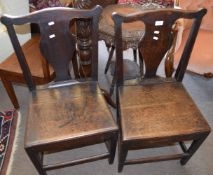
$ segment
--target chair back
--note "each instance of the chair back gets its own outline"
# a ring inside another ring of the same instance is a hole
[[[72,20],[86,19],[90,19],[91,34],[92,48],[91,58],[92,64],[92,79],[97,81],[98,77],[98,39],[98,23],[100,14],[102,10],[101,6],[97,6],[90,10],[82,10],[62,7],[50,8],[45,9],[23,16],[13,17],[15,16],[4,15],[1,19],[2,23],[6,25],[11,41],[19,61],[21,67],[28,85],[31,90],[35,89],[35,85],[32,78],[31,74],[21,47],[14,29],[14,25],[22,25],[28,23],[35,23],[39,25],[41,35],[40,46],[41,52],[47,61],[53,68],[55,72],[56,76],[55,81],[63,81],[71,79],[69,68],[69,64],[74,55],[75,57],[77,39],[75,35],[71,33],[70,24]]]
[[[143,22],[145,26],[145,31],[143,36],[141,36],[141,40],[139,41],[138,48],[141,55],[145,65],[145,73],[143,78],[155,78],[157,70],[162,60],[170,49],[174,39],[173,29],[177,20],[181,18],[189,19],[193,19],[193,24],[186,44],[176,71],[175,76],[176,81],[182,81],[193,47],[203,16],[206,14],[207,10],[203,9],[196,11],[188,11],[172,9],[162,9],[158,10],[154,10],[145,12],[141,12],[136,14],[132,14],[125,16],[116,13],[112,14],[115,25],[115,30],[116,60],[116,71],[117,85],[122,85],[124,80],[123,75],[123,60],[122,37],[122,24],[130,22],[139,21]]]

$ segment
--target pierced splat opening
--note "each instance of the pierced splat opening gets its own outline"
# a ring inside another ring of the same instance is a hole
[[[56,37],[56,35],[54,34],[50,34],[52,35],[49,35],[50,40],[51,39]]]
[[[163,26],[164,22],[165,21],[155,21],[155,26]]]
[[[49,24],[47,25],[51,26],[55,24],[55,22],[53,21],[51,21],[47,23]]]
[[[160,34],[160,31],[156,31],[158,30],[154,31],[154,34]]]
[[[153,40],[158,40],[160,38],[156,36],[155,37],[154,35]]]

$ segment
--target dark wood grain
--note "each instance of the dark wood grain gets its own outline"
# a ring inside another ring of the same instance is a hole
[[[93,83],[85,83],[71,86],[49,89],[51,90],[41,90],[37,92],[35,97],[33,97],[29,110],[30,116],[28,120],[26,140],[26,144],[30,147],[34,145],[38,146],[50,143],[57,140],[59,142],[64,140],[65,138],[71,140],[73,139],[86,137],[88,135],[93,135],[107,132],[112,130],[116,130],[116,126],[113,119],[108,107],[97,84]]]
[[[193,100],[187,92],[181,82],[183,78],[199,28],[202,18],[206,13],[206,9],[202,9],[197,11],[189,11],[167,9],[169,10],[158,10],[125,16],[121,14],[113,14],[113,19],[115,23],[116,62],[117,68],[116,72],[117,84],[118,122],[121,129],[118,146],[119,152],[119,162],[118,171],[121,172],[124,165],[142,163],[179,159],[182,165],[186,164],[203,142],[211,131],[210,127],[197,107]],[[121,27],[125,23],[134,22],[141,21],[145,23],[145,34],[141,39],[138,46],[145,65],[145,74],[139,84],[133,85],[127,85],[124,80],[122,37],[123,28]],[[170,79],[163,77],[158,77],[156,73],[159,66],[164,57],[171,51],[171,45],[175,40],[173,31],[176,21],[180,18],[193,19],[193,25],[179,65],[174,77]],[[134,159],[134,160],[126,158],[129,150],[134,150],[167,146],[175,145],[173,144],[180,143],[183,153],[164,155]],[[184,141],[192,141],[191,147],[187,148],[184,145]],[[159,25],[155,25],[157,21]]]
[[[139,86],[128,86],[123,89],[124,90],[120,89],[120,101],[122,121],[123,137],[123,141],[134,140],[139,140],[144,139],[148,141],[150,139],[151,142],[158,141],[158,138],[165,138],[180,135],[190,134],[202,132],[208,132],[209,128],[207,122],[203,119],[202,115],[193,102],[191,98],[180,83],[161,83],[163,84],[158,84]]]
[[[23,73],[28,75],[25,77],[28,84],[33,89],[31,98],[29,104],[28,117],[25,138],[25,149],[39,174],[46,175],[46,171],[50,170],[107,158],[109,163],[113,163],[116,148],[117,136],[117,126],[115,122],[104,98],[102,90],[100,90],[98,83],[98,23],[100,14],[102,9],[99,5],[90,10],[83,10],[67,8],[51,8],[35,12],[28,15],[19,17],[3,16],[2,21],[7,27],[11,29],[10,36],[21,66]],[[16,35],[14,31],[13,25],[20,25],[31,22],[37,23],[40,28],[41,38],[40,46],[41,52],[46,60],[54,69],[56,76],[55,81],[41,87],[35,87],[35,85],[27,64],[25,64],[26,60],[19,43],[16,39]],[[69,68],[70,62],[74,60],[78,50],[76,49],[77,39],[70,29],[70,23],[75,19],[85,19],[90,21],[89,29],[90,27],[91,49],[91,59],[92,65],[90,81],[79,82],[72,79]],[[64,150],[78,148],[100,143],[108,143],[108,152],[103,154],[93,156],[67,162],[63,162],[53,165],[43,165],[43,152],[59,152]]]

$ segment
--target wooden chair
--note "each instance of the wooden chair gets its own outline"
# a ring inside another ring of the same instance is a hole
[[[39,35],[33,35],[31,39],[26,43],[24,44],[22,48],[24,53],[25,53],[27,59],[26,60],[30,70],[31,71],[34,82],[39,85],[47,83],[53,80],[55,76],[52,68],[48,66],[47,62],[45,60],[41,54],[39,48],[38,49],[39,43],[39,39],[40,39]],[[14,107],[17,109],[19,108],[19,105],[12,83],[25,84],[26,84],[22,71],[17,58],[15,54],[12,54],[0,64],[0,77],[3,84]]]
[[[113,14],[113,19],[115,23],[116,49],[117,83],[116,91],[117,93],[118,115],[118,121],[120,128],[120,135],[118,139],[118,148],[119,152],[118,159],[119,163],[118,170],[120,173],[125,165],[179,159],[182,165],[185,165],[206,138],[210,132],[210,127],[186,90],[181,82],[184,76],[191,52],[199,29],[202,18],[206,13],[206,9],[202,9],[198,11],[188,11],[166,9],[152,11],[125,16],[117,14]],[[145,34],[139,43],[139,50],[143,58],[145,65],[145,75],[138,85],[130,85],[125,84],[123,74],[122,29],[122,24],[135,21],[143,21],[146,28]],[[169,49],[173,41],[174,37],[172,31],[175,21],[180,18],[193,19],[193,26],[181,58],[180,62],[173,78],[169,78],[157,77],[156,72],[160,63]],[[127,159],[127,154],[129,150],[134,150],[167,146],[176,144],[174,143],[179,143],[183,153],[148,157],[136,159]],[[185,141],[193,141],[189,148],[185,146]]]
[[[134,63],[135,61],[137,64],[137,47],[134,46],[134,42],[137,42],[138,38],[137,34],[137,30],[138,24],[133,23],[129,26],[125,26],[125,32],[123,32],[123,43],[126,47],[125,49],[130,47],[133,49],[133,53],[134,62],[133,62],[129,62],[131,61],[125,59],[124,62],[124,69],[126,69],[127,78],[125,77],[126,79],[132,78],[132,79],[140,76],[139,71],[140,73],[138,66]],[[148,0],[122,0],[118,0],[118,4],[132,4],[133,8],[135,5],[135,9],[140,9],[140,8],[136,6],[141,6],[141,9],[147,10],[161,8],[167,8],[165,7],[172,8],[174,5],[174,0],[164,1],[165,0],[156,3],[156,2]],[[115,48],[112,42],[106,41],[105,41],[108,48],[110,48],[111,47],[108,59],[105,68],[105,74],[107,73],[111,63],[114,52]],[[121,11],[122,9],[116,9],[116,8],[112,10],[110,9],[106,9],[110,12],[103,12],[106,13],[102,15],[103,21],[104,23],[111,20],[105,19],[110,17],[109,16],[105,14],[109,13],[114,10],[117,10]],[[134,13],[134,9],[124,5],[123,9],[122,13],[131,14],[129,13]],[[132,72],[131,69],[138,69],[137,73],[129,73],[127,72]],[[132,37],[128,36],[131,35],[128,33],[132,33]],[[113,69],[111,74],[113,75],[114,71]],[[104,27],[106,26],[105,24]],[[103,29],[106,30],[108,29]]]
[[[46,175],[46,171],[58,168],[84,163],[91,161],[108,158],[109,163],[113,163],[115,153],[117,136],[117,126],[106,103],[101,91],[97,82],[98,78],[98,44],[97,40],[99,16],[102,10],[100,6],[90,10],[81,10],[61,7],[57,8],[49,8],[35,12],[29,15],[19,17],[3,16],[2,21],[7,27],[7,28],[27,82],[32,91],[32,97],[29,106],[27,128],[26,126],[25,150],[40,174]],[[46,85],[41,88],[36,88],[28,67],[25,61],[25,57],[17,40],[13,25],[20,25],[31,22],[36,23],[40,26],[41,37],[40,48],[44,57],[53,68],[56,75],[55,82]],[[71,79],[69,71],[69,63],[75,54],[76,50],[76,38],[70,33],[69,24],[74,19],[91,19],[90,28],[91,26],[92,54],[92,77],[90,81],[80,82]],[[98,143],[106,143],[108,152],[103,154],[66,162],[49,165],[43,165],[43,159],[44,153],[56,152],[64,150],[82,147]]]
[[[176,2],[172,0],[168,1],[161,1],[157,2],[151,1],[140,1],[142,0],[133,1],[122,1],[122,4],[118,5],[112,5],[105,8],[102,13],[100,22],[99,26],[99,38],[104,40],[107,45],[111,46],[111,48],[105,69],[105,74],[107,73],[110,67],[111,75],[113,76],[111,85],[110,90],[110,94],[112,95],[114,90],[115,82],[115,62],[116,61],[112,60],[115,48],[114,43],[113,44],[115,35],[113,30],[114,25],[110,15],[114,12],[118,12],[127,15],[127,14],[136,13],[139,11],[156,10],[160,8],[173,8]],[[124,79],[129,80],[139,78],[143,75],[143,59],[139,59],[139,64],[137,57],[137,46],[138,42],[141,38],[144,33],[144,23],[132,22],[134,23],[130,23],[124,24],[122,36],[123,46],[123,50],[126,50],[132,47],[133,51],[134,61],[131,61],[127,56],[123,61],[124,69],[123,67],[124,75]],[[171,51],[168,55],[165,64],[167,65],[165,68],[167,73],[166,76],[170,78],[173,70],[173,57],[174,51],[172,51],[172,48],[175,48],[176,41],[171,47]],[[173,34],[176,35],[176,33]],[[139,55],[140,57],[140,52]]]

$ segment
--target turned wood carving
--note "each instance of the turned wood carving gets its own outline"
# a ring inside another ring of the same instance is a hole
[[[80,61],[80,75],[84,77],[90,77],[91,75],[91,44],[90,31],[89,24],[90,26],[90,21],[86,20],[78,20],[77,22],[77,26],[78,46]],[[75,8],[84,9],[89,9],[95,6],[96,5],[102,5],[100,6],[105,7],[108,5],[112,4],[116,4],[118,0],[109,0],[105,1],[101,0],[77,0],[74,2],[74,6]]]

